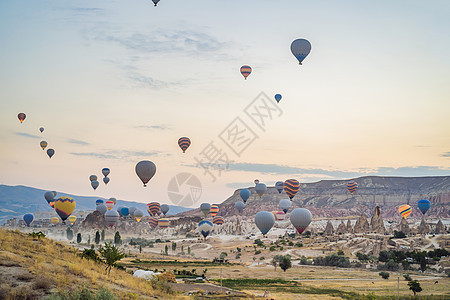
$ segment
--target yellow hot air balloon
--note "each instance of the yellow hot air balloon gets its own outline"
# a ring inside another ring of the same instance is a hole
[[[72,214],[76,206],[75,202],[72,198],[68,197],[59,197],[54,203],[54,208],[62,220],[64,225],[65,224],[65,220]]]
[[[59,218],[57,217],[53,217],[51,220],[51,222],[55,225],[59,223]]]
[[[71,216],[70,215],[68,219],[70,223],[72,225],[76,222],[77,218],[76,216],[72,215]]]
[[[410,205],[404,204],[406,205],[401,205],[398,210],[402,217],[406,219],[410,215],[412,210]]]

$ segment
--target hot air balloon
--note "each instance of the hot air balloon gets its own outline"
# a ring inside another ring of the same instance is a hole
[[[52,191],[52,192],[56,198],[57,192],[56,191]]]
[[[153,230],[155,228],[158,226],[158,219],[154,217],[150,217],[149,220],[149,224]]]
[[[70,215],[68,219],[70,223],[72,225],[76,222],[77,218],[75,215],[71,215],[71,217]]]
[[[54,225],[58,224],[59,222],[59,218],[57,217],[52,217],[51,221],[53,224]]]
[[[278,192],[281,193],[283,191],[284,187],[284,183],[285,182],[279,181],[277,182],[276,182],[275,186]]]
[[[254,183],[256,187],[256,183],[257,184],[260,182],[257,178],[256,180],[255,178]]]
[[[44,131],[44,127],[40,127],[39,129],[41,133]]]
[[[129,208],[126,207],[122,207],[120,210],[120,215],[124,217],[124,218],[130,215]]]
[[[160,203],[156,202],[152,202],[147,204],[147,208],[149,215],[153,216],[157,216],[157,214],[160,210]]]
[[[91,175],[90,174],[89,179],[92,183],[92,181],[97,181],[98,179],[99,178],[95,175]]]
[[[302,61],[307,57],[311,50],[311,45],[309,41],[305,39],[297,39],[292,42],[291,46],[291,50],[292,54],[296,57],[299,62],[300,65],[302,65]]]
[[[280,94],[276,94],[275,96],[275,100],[276,100],[278,104],[282,98],[282,95]]]
[[[137,221],[137,223],[138,221],[139,223],[142,218],[144,214],[140,209],[136,209],[134,212],[133,217],[134,215],[134,217]]]
[[[26,214],[23,217],[23,219],[25,223],[29,228],[30,226],[30,225],[34,218],[33,214],[28,214],[30,213]]]
[[[257,183],[255,187],[255,189],[256,193],[259,195],[260,199],[265,192],[266,192],[267,188],[265,184],[263,183]]]
[[[218,225],[222,225],[224,222],[224,220],[222,216],[217,216],[213,217],[213,224]]]
[[[190,139],[187,137],[181,137],[180,139],[179,137],[178,144],[181,149],[182,149],[182,150],[184,154],[186,150],[187,150],[191,143]]]
[[[103,203],[101,203],[96,206],[96,210],[100,212],[103,216],[108,210],[107,206]]]
[[[198,227],[200,232],[203,236],[206,241],[206,238],[210,233],[213,227],[213,223],[208,220],[203,220],[198,223]]]
[[[111,227],[112,227],[116,224],[120,217],[118,212],[115,210],[108,210],[104,215],[106,223]]]
[[[55,210],[62,220],[64,225],[65,224],[65,220],[72,214],[76,206],[75,202],[72,198],[68,197],[60,197],[55,201],[54,206]]]
[[[48,154],[49,158],[53,158],[51,157],[55,154],[55,150],[53,149],[48,149],[47,152],[47,156]]]
[[[281,211],[277,211],[275,215],[275,218],[277,221],[281,221],[286,219],[286,215],[285,213]]]
[[[213,218],[216,216],[219,211],[219,207],[216,205],[211,205],[210,213]]]
[[[155,7],[156,7],[160,0],[152,0],[152,2],[153,2]]]
[[[107,177],[110,173],[110,169],[108,168],[103,168],[102,171],[102,175],[103,173],[104,177]]]
[[[47,146],[49,144],[45,141],[41,141],[40,143],[40,147],[42,148],[43,151]]]
[[[251,74],[252,70],[252,68],[251,67],[247,65],[243,65],[240,69],[240,71],[246,81],[246,78]]]
[[[25,120],[26,116],[26,114],[24,113],[19,113],[18,115],[18,119],[19,119],[21,123]]]
[[[245,204],[251,195],[251,191],[247,189],[242,189],[240,192],[240,196],[244,202]]]
[[[312,215],[310,211],[304,208],[295,208],[290,214],[290,220],[293,226],[295,227],[299,234],[303,233],[304,230],[308,227],[312,220]]]
[[[398,210],[402,217],[406,219],[410,215],[412,210],[410,205],[404,204],[406,205],[401,205]]]
[[[112,197],[108,200],[113,201],[114,205],[116,205],[117,201],[117,199],[113,197]]]
[[[134,212],[138,209],[135,207],[130,207],[129,209],[129,213],[131,217],[134,217]]]
[[[104,183],[107,184],[109,183],[110,179],[109,177],[104,177],[103,180]]]
[[[427,212],[431,205],[431,203],[430,201],[425,199],[420,199],[422,200],[419,200],[417,205],[418,205],[419,210],[421,211],[423,215]]]
[[[352,195],[354,194],[358,187],[358,184],[354,181],[349,181],[347,184],[347,188],[348,190],[351,194]]]
[[[200,209],[203,213],[205,217],[207,216],[211,209],[211,205],[208,203],[203,203],[200,205]]]
[[[170,206],[166,204],[162,204],[160,207],[160,211],[165,215],[166,215],[170,208]]]
[[[293,198],[297,193],[300,187],[300,183],[295,179],[289,179],[284,182],[284,189],[286,193],[292,201]]]
[[[114,206],[114,202],[110,200],[107,200],[105,204],[108,210],[111,210]]]
[[[162,218],[158,220],[158,226],[163,229],[167,228],[168,227],[170,222],[169,223],[169,219],[165,218]]]
[[[243,211],[242,210],[246,207],[245,206],[244,202],[240,201],[237,201],[235,204],[235,208],[237,209],[239,213]]]
[[[281,201],[280,199],[279,205],[283,212],[286,213],[287,213],[291,206],[292,206],[292,202],[288,199],[282,199]]]
[[[53,208],[54,201],[54,197],[55,197],[53,193],[49,191],[44,194],[44,197],[51,207]]]
[[[138,163],[137,164],[135,168],[136,173],[143,183],[145,188],[152,177],[155,175],[156,171],[156,166],[153,162],[145,160]]]
[[[96,180],[95,180],[91,182],[91,185],[94,190],[97,190],[95,189],[99,186],[99,182]]]
[[[96,200],[96,205],[99,205],[104,203],[105,202],[101,199],[97,199],[99,200]]]
[[[270,212],[266,211],[259,211],[255,216],[255,221],[256,225],[259,229],[264,236],[271,228],[272,228],[275,223],[275,219],[274,215]]]

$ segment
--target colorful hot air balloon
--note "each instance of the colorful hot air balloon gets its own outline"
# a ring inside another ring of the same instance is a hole
[[[124,217],[124,218],[130,215],[129,208],[126,207],[122,207],[120,210],[120,215]]]
[[[103,180],[104,183],[107,184],[109,183],[110,179],[109,177],[104,177]]]
[[[40,127],[39,129],[41,133],[44,131],[44,127]]]
[[[91,185],[94,190],[97,190],[95,189],[99,186],[99,182],[96,180],[95,180],[91,182]]]
[[[150,216],[157,216],[157,214],[160,210],[160,203],[156,202],[152,202],[147,204],[147,209]]]
[[[282,95],[280,94],[276,94],[275,96],[275,100],[276,100],[278,104],[282,98]]]
[[[309,41],[305,39],[297,39],[292,42],[291,46],[291,50],[292,54],[296,57],[299,62],[300,65],[302,65],[302,61],[307,57],[311,50],[311,45]]]
[[[292,200],[299,190],[300,186],[300,183],[295,179],[289,179],[284,182],[284,189],[286,193],[289,197]]]
[[[244,202],[245,204],[251,195],[251,191],[247,189],[242,189],[240,192],[240,196]]]
[[[68,219],[70,223],[72,225],[76,222],[77,218],[75,215],[71,215],[71,217],[70,215]]]
[[[281,211],[277,211],[275,215],[275,218],[277,221],[281,221],[286,219],[286,215],[285,213]]]
[[[149,224],[153,230],[155,228],[158,226],[158,219],[154,217],[150,217],[149,220]]]
[[[136,209],[133,214],[133,215],[137,222],[141,222],[140,221],[142,218],[144,214],[140,209]]]
[[[48,149],[47,152],[47,156],[48,154],[49,158],[53,158],[51,157],[55,154],[55,150],[53,149]]]
[[[401,205],[398,210],[402,217],[406,219],[410,215],[412,210],[410,205],[404,204],[406,205]]]
[[[255,189],[256,193],[259,195],[260,199],[265,192],[266,192],[267,188],[265,184],[263,183],[257,183],[255,187]]]
[[[99,200],[96,200],[96,205],[99,205],[104,203],[105,202],[101,199],[97,199]]]
[[[280,199],[279,205],[283,212],[286,213],[287,213],[291,206],[292,206],[292,202],[288,199],[282,199],[281,201]]]
[[[423,215],[427,212],[431,205],[431,203],[430,201],[425,199],[420,199],[422,200],[419,200],[417,205],[418,205],[419,210],[421,211]]]
[[[222,216],[217,216],[213,217],[213,224],[218,225],[222,225],[224,222],[224,220]]]
[[[108,210],[111,210],[114,206],[114,202],[110,200],[107,200],[105,204]]]
[[[256,225],[259,229],[264,236],[271,228],[272,228],[275,223],[275,219],[274,215],[270,212],[266,211],[259,211],[255,216],[255,221]]]
[[[279,181],[277,182],[276,182],[275,186],[278,192],[281,193],[283,191],[284,187],[284,183],[285,182]]]
[[[245,79],[245,81],[247,77],[251,74],[252,70],[252,68],[251,67],[247,65],[243,65],[240,69],[241,74],[242,74]]]
[[[168,227],[170,222],[169,219],[165,218],[162,218],[158,220],[158,226],[163,229],[167,228]]]
[[[34,218],[33,214],[28,214],[30,213],[26,214],[23,217],[23,219],[26,225],[29,227]]]
[[[352,180],[347,183],[347,188],[348,190],[351,194],[352,195],[354,194],[358,187],[358,184],[354,181]]]
[[[137,164],[135,168],[136,173],[143,183],[145,188],[152,177],[155,175],[156,171],[156,166],[153,162],[145,160],[138,163]]]
[[[152,0],[152,2],[153,2],[155,7],[156,7],[160,0]]]
[[[237,209],[239,213],[242,212],[245,207],[244,201],[243,203],[242,201],[237,201],[235,204],[235,208]]]
[[[97,179],[99,178],[95,175],[90,175],[89,178],[90,182],[95,181],[99,180]]]
[[[203,220],[198,223],[198,227],[200,232],[203,236],[206,241],[206,238],[210,233],[213,227],[213,223],[208,220]]]
[[[54,225],[58,224],[59,222],[59,218],[57,217],[52,217],[51,221],[53,224]]]
[[[42,148],[43,151],[47,146],[49,144],[45,141],[41,141],[40,143],[40,147]]]
[[[111,227],[113,227],[117,222],[120,218],[120,217],[119,213],[115,210],[108,210],[104,215],[105,220],[107,224]]]
[[[104,177],[107,177],[110,173],[110,169],[108,168],[103,168],[102,171],[102,175],[103,173]]]
[[[26,114],[24,113],[19,113],[18,115],[18,119],[19,119],[21,123],[25,120],[26,116]]]
[[[166,204],[162,204],[160,207],[160,211],[165,215],[166,215],[170,208],[170,206]]]
[[[75,202],[72,198],[68,197],[60,197],[55,201],[54,206],[55,210],[62,220],[64,225],[65,224],[65,220],[72,214],[76,206]]]
[[[203,203],[200,205],[200,209],[203,213],[205,217],[207,216],[211,209],[211,205],[208,203]]]
[[[211,205],[210,213],[213,218],[216,216],[219,211],[219,207],[216,205]]]
[[[292,224],[299,234],[303,233],[304,230],[308,227],[312,220],[312,215],[310,211],[304,208],[295,208],[290,214],[290,220]]]
[[[54,192],[49,191],[44,194],[44,197],[48,203],[53,209],[54,206],[54,197],[55,197],[53,193]]]
[[[179,137],[178,144],[181,149],[182,149],[182,150],[184,154],[186,150],[187,150],[191,143],[190,139],[187,137],[181,137],[180,139]]]

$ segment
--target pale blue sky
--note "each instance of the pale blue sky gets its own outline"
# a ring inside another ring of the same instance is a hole
[[[250,186],[256,177],[268,184],[289,178],[296,178],[303,182],[331,178],[348,178],[370,174],[412,176],[450,174],[450,58],[450,1],[189,1],[161,0],[156,8],[150,1],[38,1],[0,0],[0,166],[0,183],[25,185],[83,195],[94,195],[147,202],[151,200],[169,203],[166,192],[168,181],[179,172],[192,172],[204,183],[202,202],[221,202],[239,185]],[[284,114],[268,123],[265,132],[255,130],[259,138],[239,156],[234,155],[217,137],[236,116],[245,119],[244,109],[261,91],[272,97],[276,92],[284,95],[279,105]],[[211,140],[226,151],[235,164],[214,183],[195,164],[195,159]],[[135,163],[143,159],[154,160],[159,170],[147,189],[142,188],[134,172]],[[312,52],[300,67],[288,48],[295,38],[306,38],[312,43]],[[88,180],[90,173],[99,175],[102,167],[111,168],[111,183],[93,191]],[[57,153],[50,161],[38,145],[42,136]],[[193,142],[185,155],[175,143],[182,136],[189,136]],[[253,72],[245,82],[238,69],[245,64],[252,66]],[[26,112],[27,118],[22,125],[17,119],[18,112]],[[42,135],[38,130],[40,126],[46,127]]]

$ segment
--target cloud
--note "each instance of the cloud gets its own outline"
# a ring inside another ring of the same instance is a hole
[[[148,129],[165,130],[170,130],[171,128],[170,126],[164,125],[138,125],[140,126],[135,126],[135,128],[140,129]]]
[[[95,152],[71,152],[72,155],[79,156],[90,157],[102,159],[128,160],[131,160],[135,158],[164,155],[169,156],[171,155],[169,154],[158,151],[153,151],[149,152],[143,151],[137,151],[117,150],[107,150],[109,151]]]
[[[446,152],[440,155],[443,157],[450,157],[450,152]]]
[[[444,168],[432,166],[415,166],[413,167],[401,167],[397,168],[387,167],[381,167],[376,169],[376,171],[369,175],[388,176],[450,176],[450,168]]]
[[[165,88],[170,85],[178,85],[175,83],[170,83],[155,79],[149,76],[135,72],[128,72],[125,74],[125,78],[126,77],[137,84],[140,87],[149,87],[158,89]]]
[[[84,141],[73,139],[68,139],[67,142],[69,143],[76,144],[84,146],[90,145],[90,143]]]
[[[42,137],[26,133],[19,132],[15,132],[16,135],[22,136],[35,139],[43,139]]]

